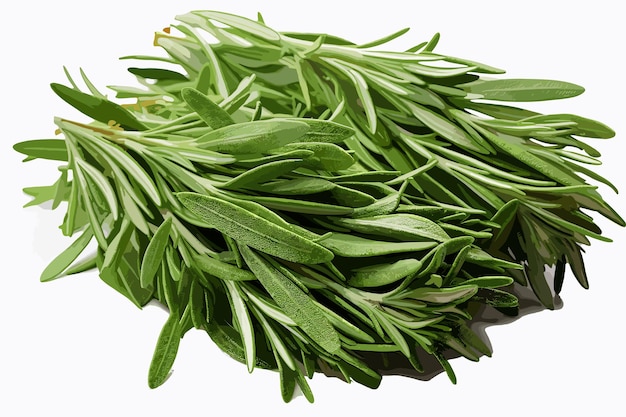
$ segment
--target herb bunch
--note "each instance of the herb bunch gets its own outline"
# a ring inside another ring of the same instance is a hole
[[[97,267],[101,279],[141,308],[153,299],[168,308],[169,316],[158,339],[149,372],[149,387],[157,387],[167,379],[183,335],[193,328],[204,330],[222,350],[246,365],[249,371],[261,367],[280,371],[282,397],[289,402],[297,385],[309,401],[314,400],[306,379],[318,372],[334,373],[373,388],[379,385],[382,375],[364,361],[363,353],[404,355],[417,371],[423,371],[419,355],[435,356],[452,381],[456,379],[444,353],[450,349],[474,361],[491,350],[467,325],[473,314],[485,305],[515,309],[518,299],[507,291],[513,282],[507,271],[520,265],[495,258],[482,250],[476,242],[490,237],[496,223],[473,218],[482,211],[435,202],[421,203],[426,197],[404,196],[410,180],[432,169],[432,165],[404,176],[395,171],[372,171],[354,162],[353,153],[337,145],[355,134],[352,129],[324,119],[273,117],[253,95],[252,83],[244,82],[223,97],[211,95],[201,79],[181,89],[179,99],[154,105],[141,101],[125,108],[106,99],[80,71],[89,93],[83,92],[68,73],[71,87],[52,83],[53,90],[68,103],[95,120],[86,124],[58,118],[54,120],[63,139],[30,140],[14,146],[30,160],[40,158],[63,162],[58,180],[50,186],[25,188],[34,198],[29,205],[50,201],[55,209],[64,201],[67,209],[61,229],[66,236],[79,235],[41,274],[44,282]],[[93,240],[97,246],[95,255],[76,261]]]
[[[205,331],[221,349],[252,371],[256,366],[280,372],[282,398],[289,402],[298,386],[309,402],[314,400],[307,381],[318,371],[376,388],[383,377],[369,359],[400,354],[418,372],[424,371],[423,358],[435,358],[453,382],[457,379],[448,361],[450,351],[474,361],[492,352],[485,342],[470,329],[470,321],[487,306],[509,314],[516,313],[515,285],[530,285],[543,305],[552,308],[554,293],[561,289],[567,263],[582,286],[588,287],[581,252],[589,237],[607,240],[584,209],[595,211],[623,226],[623,220],[579,174],[613,187],[611,183],[580,164],[598,164],[599,153],[577,137],[612,138],[613,131],[601,123],[572,114],[544,115],[492,101],[536,101],[580,95],[582,87],[557,81],[488,79],[481,75],[503,72],[479,63],[433,53],[438,37],[404,52],[381,52],[374,49],[406,31],[361,46],[330,35],[279,33],[258,22],[221,12],[199,11],[178,17],[177,37],[167,29],[156,35],[155,44],[165,49],[169,57],[131,56],[126,58],[167,63],[163,68],[129,68],[143,88],[111,86],[119,99],[135,99],[133,104],[117,105],[100,92],[81,71],[86,93],[66,71],[69,85],[51,84],[56,95],[93,120],[87,123],[55,118],[61,139],[30,140],[14,146],[29,159],[48,159],[61,162],[59,178],[53,185],[24,189],[33,199],[27,206],[52,201],[52,208],[67,208],[61,229],[66,236],[79,236],[42,272],[42,282],[96,268],[102,280],[141,308],[154,299],[168,309],[169,315],[157,342],[148,376],[149,387],[161,386],[171,370],[182,337],[193,328]],[[80,259],[93,241],[97,253]],[[553,284],[544,267],[555,267]],[[218,40],[209,44],[207,34]]]
[[[584,165],[598,165],[600,153],[580,138],[611,138],[615,133],[602,123],[572,114],[544,114],[500,103],[537,101],[569,98],[580,94],[585,90],[576,84],[552,80],[487,78],[505,72],[485,64],[433,52],[440,35],[403,52],[380,51],[376,48],[406,33],[407,28],[381,39],[361,45],[328,34],[280,33],[267,26],[260,15],[256,21],[222,12],[195,11],[177,17],[178,23],[171,26],[180,33],[172,36],[169,28],[155,35],[155,44],[167,51],[168,57],[130,56],[124,58],[167,62],[182,67],[184,74],[153,68],[130,68],[146,88],[142,90],[114,87],[120,97],[133,97],[148,101],[164,96],[180,101],[180,89],[191,81],[207,86],[213,94],[223,94],[248,83],[264,108],[274,114],[329,119],[353,128],[356,134],[344,141],[345,147],[353,152],[359,166],[369,170],[396,171],[407,175],[428,166],[428,171],[409,180],[405,195],[414,195],[421,203],[433,200],[459,207],[481,209],[485,221],[495,216],[502,225],[492,237],[482,242],[481,247],[492,255],[523,265],[523,270],[510,271],[517,283],[531,286],[542,305],[554,309],[554,295],[560,291],[568,264],[581,286],[588,288],[581,245],[590,245],[589,238],[610,241],[584,210],[594,211],[624,227],[624,221],[603,199],[595,186],[588,183],[586,178],[605,184],[617,191],[611,182]]]

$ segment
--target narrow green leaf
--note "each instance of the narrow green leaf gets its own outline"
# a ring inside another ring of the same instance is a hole
[[[319,193],[333,189],[336,185],[332,182],[321,178],[297,178],[287,180],[285,179],[267,183],[256,186],[255,189],[265,193],[283,195],[306,195]]]
[[[253,168],[222,184],[220,187],[232,189],[246,188],[251,185],[259,184],[276,178],[282,175],[289,173],[303,165],[303,159],[286,159],[266,163]]]
[[[329,171],[337,171],[347,169],[355,162],[351,155],[340,147],[332,143],[316,142],[296,142],[287,145],[279,150],[303,149],[310,150],[314,152],[313,156],[306,158],[305,163],[314,169]]]
[[[68,156],[65,141],[61,139],[39,139],[37,140],[32,140],[20,142],[12,146],[14,150],[30,157],[61,161],[68,161]]]
[[[506,276],[482,276],[480,277],[474,278],[464,281],[463,280],[463,285],[475,285],[481,288],[494,288],[507,286],[513,284],[514,281],[513,278]]]
[[[333,254],[327,249],[291,231],[279,226],[236,205],[216,198],[192,193],[180,193],[176,196],[188,209],[202,220],[213,225],[216,229],[241,243],[277,257],[294,262],[308,264],[325,263],[333,259]]]
[[[177,354],[181,337],[181,331],[178,317],[171,314],[164,325],[159,335],[155,349],[149,369],[148,382],[149,387],[153,389],[163,384],[169,375]]]
[[[474,296],[478,290],[477,285],[461,285],[451,288],[419,288],[404,292],[404,298],[409,298],[430,303],[442,304],[453,303],[458,304]]]
[[[444,117],[435,112],[417,104],[411,104],[410,108],[413,115],[436,133],[448,140],[452,143],[464,149],[481,153],[489,153],[481,146],[477,145],[475,141],[462,129]]]
[[[136,130],[140,131],[147,130],[145,126],[134,117],[128,110],[117,104],[101,98],[95,97],[57,83],[52,83],[51,87],[56,94],[69,104],[84,114],[100,122],[107,124],[112,120],[126,130]]]
[[[422,267],[422,263],[416,259],[409,258],[397,261],[393,263],[379,264],[371,266],[360,268],[353,270],[353,274],[348,280],[348,284],[355,287],[378,287],[390,284],[414,274]]]
[[[364,257],[379,256],[397,253],[415,252],[427,250],[437,246],[437,242],[393,242],[372,240],[352,235],[334,232],[316,241],[321,245],[331,250],[337,255],[347,257]]]
[[[151,285],[154,281],[155,276],[158,270],[164,255],[167,244],[168,244],[172,221],[171,217],[169,217],[163,221],[151,239],[143,256],[141,267],[140,282],[142,287],[146,288]]]
[[[187,77],[177,72],[168,69],[154,68],[141,68],[131,67],[127,69],[127,70],[134,75],[146,79],[150,79],[160,81],[188,81]]]
[[[572,114],[551,114],[547,115],[542,115],[532,116],[521,120],[524,121],[531,121],[535,123],[576,122],[576,130],[574,134],[579,136],[604,139],[608,139],[615,136],[615,131],[606,125],[600,122],[580,116]]]
[[[292,120],[305,123],[309,126],[309,130],[298,140],[301,142],[318,142],[339,144],[354,135],[354,130],[349,127],[332,121],[309,118],[293,118]]]
[[[346,218],[332,219],[336,224],[347,227],[357,232],[397,238],[402,240],[413,239],[423,240],[425,239],[443,242],[451,238],[448,235],[440,226],[428,219],[417,215],[400,213],[394,214],[354,219]]]
[[[227,289],[231,303],[231,307],[235,321],[241,335],[241,339],[243,343],[246,365],[247,363],[248,372],[252,372],[254,368],[256,360],[256,353],[254,332],[254,328],[249,315],[248,309],[240,293],[238,286],[233,281],[224,281],[225,286]]]
[[[256,280],[256,277],[250,272],[233,265],[223,262],[206,255],[194,255],[193,258],[197,267],[201,270],[223,280],[244,281],[249,281]]]
[[[341,344],[337,333],[324,314],[309,297],[289,279],[260,256],[246,246],[242,244],[241,252],[247,264],[270,295],[283,310],[286,315],[293,319],[312,340],[330,353],[335,353],[341,349]]]
[[[531,79],[501,79],[497,80],[478,80],[474,82],[460,86],[469,92],[483,95],[484,98],[489,100],[510,101],[522,102],[541,101],[568,98],[578,96],[584,92],[584,88],[575,84],[553,80]]]
[[[195,89],[187,87],[182,89],[181,92],[182,97],[185,101],[200,117],[208,126],[214,129],[218,129],[235,123],[230,115],[218,105],[208,98],[206,95]]]
[[[44,282],[53,280],[59,277],[78,257],[89,244],[93,237],[93,231],[89,226],[71,245],[60,254],[45,268],[40,277],[40,281]]]

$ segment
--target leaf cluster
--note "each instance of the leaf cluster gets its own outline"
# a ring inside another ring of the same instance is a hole
[[[503,290],[514,282],[505,272],[520,266],[488,255],[475,242],[490,237],[492,224],[471,217],[480,211],[433,202],[425,204],[405,195],[409,182],[435,165],[401,177],[397,171],[371,171],[356,163],[352,152],[339,145],[355,133],[337,122],[297,117],[258,117],[262,112],[226,106],[233,94],[251,95],[250,86],[216,101],[195,86],[181,89],[182,102],[169,104],[177,111],[159,111],[159,115],[126,110],[103,97],[67,87],[58,95],[79,110],[90,111],[97,100],[100,108],[116,108],[127,120],[124,128],[107,113],[87,125],[59,118],[55,121],[64,139],[45,139],[18,143],[15,148],[32,159],[62,160],[61,176],[52,186],[29,189],[37,204],[51,199],[55,208],[63,201],[67,210],[61,229],[68,236],[79,235],[41,274],[44,282],[97,267],[101,279],[141,308],[154,298],[167,307],[170,314],[159,337],[149,372],[150,388],[164,383],[174,362],[181,338],[191,329],[205,330],[220,348],[252,370],[258,366],[280,371],[283,398],[289,402],[297,385],[310,401],[314,400],[306,381],[317,372],[332,371],[373,388],[379,385],[382,375],[363,361],[363,352],[394,353],[403,355],[420,371],[419,351],[435,356],[454,382],[455,377],[442,352],[452,349],[473,361],[491,352],[466,324],[480,306],[515,307],[518,299]],[[96,254],[77,261],[93,240],[97,246]],[[247,109],[259,108],[259,102],[251,101]]]
[[[501,230],[481,246],[491,254],[525,266],[524,270],[513,275],[517,283],[531,286],[540,301],[548,308],[554,308],[554,297],[563,284],[565,265],[569,266],[582,287],[589,287],[581,255],[590,238],[608,240],[586,211],[596,212],[622,226],[625,222],[603,199],[590,179],[615,189],[614,185],[587,166],[600,164],[598,151],[581,139],[614,137],[614,131],[600,122],[572,114],[543,114],[513,106],[508,103],[553,100],[577,96],[585,91],[581,86],[557,80],[492,78],[501,74],[503,70],[477,62],[434,52],[440,35],[400,53],[380,50],[380,46],[404,34],[405,29],[378,40],[361,45],[326,34],[280,33],[267,26],[261,18],[256,21],[216,11],[195,11],[177,17],[178,22],[171,27],[180,35],[158,32],[154,42],[168,53],[168,59],[130,55],[127,59],[164,60],[179,65],[184,71],[178,83],[159,78],[153,69],[143,69],[155,83],[147,83],[144,97],[152,99],[165,94],[175,101],[186,82],[200,80],[212,94],[221,94],[248,83],[265,108],[273,114],[332,120],[353,128],[356,134],[343,142],[363,168],[380,171],[397,171],[403,176],[435,163],[428,172],[410,179],[406,194],[457,206],[483,210],[483,220],[499,219]],[[554,281],[544,271],[556,266]],[[127,96],[125,88],[119,88],[120,96]]]

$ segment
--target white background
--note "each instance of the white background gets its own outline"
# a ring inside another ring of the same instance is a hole
[[[260,10],[268,24],[281,31],[328,32],[362,43],[410,25],[412,29],[394,48],[408,47],[442,32],[438,52],[464,57],[507,69],[510,77],[561,79],[585,86],[588,91],[578,98],[532,106],[544,112],[575,113],[603,121],[618,132],[616,139],[594,143],[603,154],[604,165],[597,171],[610,178],[625,192],[624,163],[626,136],[624,54],[625,27],[619,2],[605,1],[580,2],[412,1],[357,2],[323,1],[129,1],[83,2],[60,0],[52,2],[5,2],[1,9],[1,109],[2,231],[1,240],[4,270],[0,277],[0,415],[6,416],[223,415],[266,414],[278,416],[415,414],[541,416],[558,413],[622,415],[625,365],[623,346],[625,279],[623,267],[626,231],[598,218],[605,233],[615,239],[613,244],[594,242],[585,255],[592,288],[586,292],[568,275],[562,294],[566,305],[561,310],[530,315],[512,324],[488,329],[495,355],[475,363],[462,359],[452,361],[459,381],[455,387],[442,375],[427,383],[400,377],[386,377],[376,391],[317,375],[311,383],[317,401],[310,406],[302,396],[287,405],[281,402],[277,373],[259,370],[250,375],[243,366],[220,352],[206,335],[194,330],[183,339],[172,377],[162,387],[151,391],[147,385],[147,371],[156,339],[167,314],[154,306],[140,310],[89,273],[44,284],[38,282],[40,272],[57,253],[71,242],[57,230],[63,214],[38,207],[20,208],[30,199],[20,191],[22,187],[52,183],[56,178],[56,165],[37,161],[22,165],[11,144],[27,139],[51,137],[54,131],[53,116],[76,116],[48,87],[50,82],[64,82],[63,64],[75,75],[81,66],[99,88],[112,84],[131,84],[135,81],[124,69],[132,63],[117,61],[119,55],[160,53],[152,44],[153,32],[173,23],[175,15],[199,8],[233,12],[253,19]],[[604,187],[600,190],[622,215],[626,215],[625,200]]]

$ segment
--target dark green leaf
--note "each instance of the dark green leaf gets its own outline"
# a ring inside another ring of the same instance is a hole
[[[121,106],[117,104],[104,99],[92,96],[60,84],[52,83],[51,87],[58,96],[81,112],[97,121],[107,124],[112,120],[126,130],[135,130],[142,131],[147,128],[140,122],[128,111]]]
[[[31,140],[18,143],[13,146],[13,149],[23,154],[36,158],[61,161],[68,161],[68,156],[65,141],[60,139],[41,139],[37,140]]]
[[[153,389],[163,384],[169,375],[177,354],[181,336],[181,331],[178,317],[174,315],[170,315],[159,335],[149,370],[148,381],[149,387]]]

